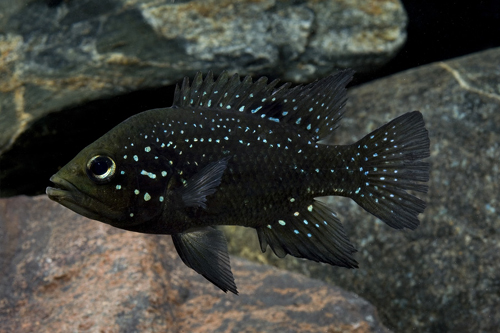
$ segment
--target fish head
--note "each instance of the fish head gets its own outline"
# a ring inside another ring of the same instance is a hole
[[[147,200],[150,193],[164,193],[164,183],[140,175],[141,166],[134,159],[135,155],[140,153],[132,151],[134,147],[126,147],[125,142],[128,130],[124,128],[116,128],[85,148],[55,174],[49,180],[54,183],[54,187],[47,187],[46,192],[49,198],[57,202],[83,216],[121,228],[126,228],[138,225],[147,221],[158,215],[161,209],[161,203],[158,199],[161,194],[156,195],[157,200]],[[142,162],[147,163],[144,158]]]

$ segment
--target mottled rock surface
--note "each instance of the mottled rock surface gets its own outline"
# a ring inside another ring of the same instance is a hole
[[[465,57],[429,65],[373,82],[350,90],[346,116],[336,134],[338,143],[351,143],[393,118],[408,111],[419,110],[423,113],[431,140],[431,175],[428,194],[422,197],[429,203],[425,213],[420,215],[421,225],[417,230],[403,232],[391,229],[348,199],[334,198],[331,202],[343,222],[349,236],[359,251],[356,256],[361,268],[356,270],[329,267],[290,258],[279,260],[269,253],[261,254],[255,232],[241,229],[230,235],[232,251],[251,259],[289,269],[339,285],[364,297],[377,307],[385,324],[396,332],[497,332],[500,324],[500,163],[500,50],[498,48]]]
[[[155,236],[126,232],[80,216],[53,202],[44,196],[34,197],[17,197],[0,200],[0,332],[225,332],[389,332],[380,324],[374,307],[354,294],[309,278],[232,257],[232,266],[241,295],[225,294],[182,263],[175,250],[169,236]]]
[[[82,0],[76,1],[11,0],[0,2],[0,153],[9,149],[15,141],[33,122],[49,113],[58,111],[93,100],[148,88],[159,87],[174,83],[186,76],[191,76],[197,71],[219,71],[226,69],[243,74],[269,75],[295,81],[304,81],[323,76],[340,67],[352,67],[360,70],[379,67],[393,57],[405,41],[406,15],[400,2],[396,0],[372,1],[368,0],[348,1],[208,0],[191,1],[151,0]]]

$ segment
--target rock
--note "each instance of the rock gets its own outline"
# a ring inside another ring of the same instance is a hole
[[[17,197],[0,200],[0,267],[1,271],[0,308],[0,332],[243,332],[389,332],[379,321],[374,307],[354,294],[306,277],[232,257],[232,266],[241,295],[225,294],[182,263],[168,236],[146,235],[123,231],[82,217],[51,201],[45,196],[32,197]]]
[[[0,111],[0,153],[10,149],[17,138],[37,120],[49,114],[94,100],[123,94],[131,91],[155,88],[175,83],[185,76],[191,76],[197,71],[220,71],[225,69],[242,74],[269,75],[295,81],[306,81],[323,76],[340,67],[353,67],[361,70],[380,66],[392,58],[405,41],[406,15],[400,2],[392,0],[376,1],[342,1],[210,0],[188,1],[154,0],[82,0],[78,1],[38,0],[4,1],[0,3]]]
[[[431,175],[428,194],[423,196],[428,203],[425,213],[420,216],[421,226],[415,231],[398,231],[390,228],[366,212],[350,199],[334,197],[330,202],[338,213],[351,240],[360,251],[355,255],[360,265],[358,270],[334,268],[292,258],[280,260],[269,253],[261,254],[254,231],[243,229],[229,233],[230,247],[233,253],[264,263],[269,263],[333,283],[358,294],[372,302],[379,310],[384,323],[394,331],[447,332],[469,331],[480,332],[496,332],[500,326],[500,249],[500,203],[499,198],[500,180],[500,78],[498,70],[500,47],[468,56],[425,66],[354,88],[349,91],[348,111],[335,136],[340,144],[351,143],[393,118],[408,111],[419,110],[423,113],[431,140]]]

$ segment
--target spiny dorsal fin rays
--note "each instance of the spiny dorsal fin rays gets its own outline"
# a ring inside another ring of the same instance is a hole
[[[224,71],[214,82],[212,72],[208,73],[206,78],[202,81],[202,76],[199,72],[195,77],[190,87],[188,78],[184,78],[181,88],[176,87],[173,106],[184,106],[204,107],[222,109],[236,109],[243,112],[259,114],[263,114],[264,103],[269,96],[277,97],[280,92],[286,90],[291,84],[287,84],[273,91],[274,87],[278,84],[279,80],[275,80],[267,85],[267,77],[262,77],[253,84],[252,77],[246,76],[241,83],[240,78],[237,74],[230,77],[228,72]],[[261,99],[266,99],[263,103]]]
[[[201,88],[204,82],[201,74],[199,72],[194,78],[191,86],[190,93],[190,101],[193,100],[193,105],[197,105],[198,103],[199,97],[200,99],[202,89]],[[211,72],[207,74],[207,79],[211,81],[212,80],[211,76]]]
[[[279,79],[267,84],[267,77],[261,77],[254,84],[249,76],[240,81],[240,77],[236,74],[230,77],[227,71],[220,74],[214,83],[212,72],[209,72],[203,81],[201,73],[196,75],[190,88],[189,78],[185,78],[180,89],[176,87],[174,106],[183,106],[204,107],[230,110],[250,114],[276,122],[288,123],[298,126],[311,133],[316,140],[327,135],[336,128],[344,112],[343,107],[346,101],[346,86],[352,78],[353,70],[345,70],[304,86],[300,85],[290,89],[291,84],[287,83],[276,89]]]

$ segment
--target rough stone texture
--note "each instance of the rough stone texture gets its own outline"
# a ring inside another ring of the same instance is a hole
[[[126,232],[80,216],[51,201],[45,196],[33,197],[17,197],[0,200],[0,332],[225,332],[390,332],[380,324],[374,307],[356,295],[300,275],[253,263],[233,257],[231,261],[240,295],[225,294],[182,263],[168,236],[155,236]]]
[[[0,154],[10,148],[15,141],[33,122],[47,114],[93,100],[137,90],[171,84],[198,71],[219,71],[226,69],[242,74],[269,75],[295,81],[303,81],[321,77],[338,67],[352,67],[359,70],[378,67],[393,57],[405,40],[406,15],[399,0],[286,1],[272,0],[206,0],[192,1],[150,0],[81,0],[77,1],[39,0],[3,0],[0,4]]]
[[[500,48],[468,56],[418,68],[352,89],[349,93],[348,112],[339,129],[336,137],[339,143],[351,143],[398,115],[411,110],[422,110],[431,141],[431,173],[429,194],[423,196],[429,203],[425,213],[420,215],[421,225],[417,230],[401,232],[388,227],[348,199],[334,198],[331,202],[340,216],[352,241],[359,250],[356,257],[360,264],[360,270],[349,270],[325,266],[292,258],[278,259],[269,253],[261,254],[254,231],[238,229],[229,235],[232,252],[260,262],[269,263],[333,283],[358,294],[372,302],[378,308],[385,325],[399,332],[497,332],[500,325],[500,163]]]

